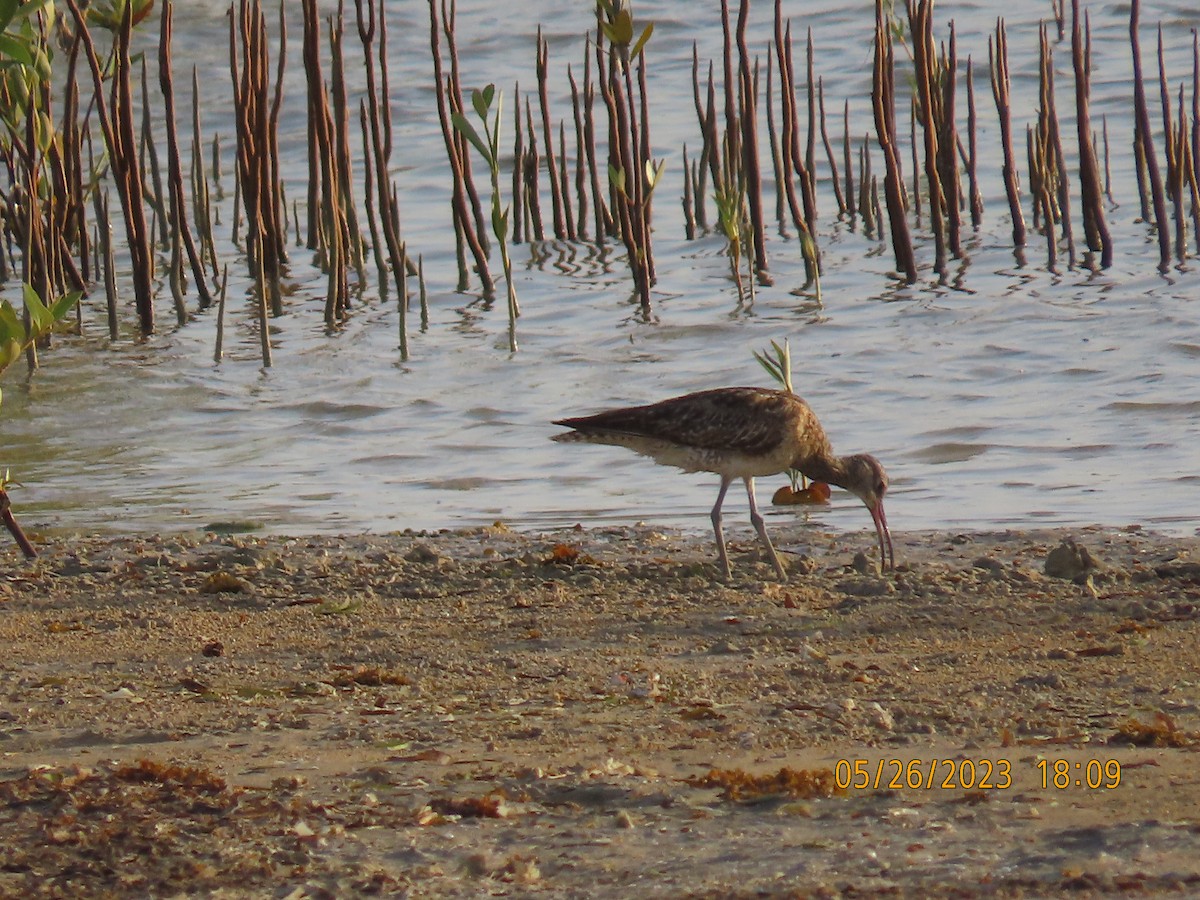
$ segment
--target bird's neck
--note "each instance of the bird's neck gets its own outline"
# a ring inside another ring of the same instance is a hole
[[[805,476],[814,481],[820,481],[840,487],[846,487],[847,477],[846,457],[835,456],[830,453],[821,455],[815,455],[796,466]]]

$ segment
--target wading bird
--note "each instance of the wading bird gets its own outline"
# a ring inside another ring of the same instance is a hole
[[[785,569],[769,538],[755,499],[754,478],[795,469],[811,479],[837,485],[859,497],[870,511],[878,537],[881,566],[894,568],[894,553],[882,502],[889,482],[881,464],[869,454],[835,456],[819,421],[808,405],[792,392],[752,387],[730,387],[696,392],[647,405],[614,409],[592,415],[554,421],[573,430],[554,436],[553,440],[617,445],[653,458],[657,463],[677,467],[688,472],[710,471],[720,476],[720,488],[711,516],[722,571],[726,579],[732,577],[722,527],[721,508],[730,484],[738,477],[745,482],[749,501],[750,519],[781,581],[786,579]]]

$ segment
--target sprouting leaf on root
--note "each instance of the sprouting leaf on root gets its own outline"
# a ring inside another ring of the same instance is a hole
[[[652,192],[660,179],[665,166],[665,160],[662,160],[657,163],[648,159],[645,163],[645,175],[648,191]]]
[[[492,162],[492,157],[489,149],[480,137],[472,124],[462,113],[454,112],[452,116],[452,121],[456,129],[468,139],[490,166]]]
[[[633,21],[632,16],[628,9],[622,8],[617,10],[612,26],[612,34],[609,39],[618,46],[628,46],[633,39]]]
[[[484,92],[479,89],[473,89],[471,96],[473,108],[480,119],[486,119],[490,102],[490,98],[485,98]]]
[[[790,393],[794,393],[791,375],[790,346],[786,339],[782,346],[777,342],[771,341],[771,353],[754,351],[754,357],[773,379],[781,385]]]
[[[649,23],[645,28],[635,44],[631,49],[630,54],[631,58],[636,58],[645,46],[653,32],[654,28],[654,23]]]
[[[493,231],[502,242],[507,236],[508,232],[509,215],[510,207],[506,207],[503,211],[500,210],[498,202],[493,204],[492,213],[492,219]]]
[[[615,166],[609,163],[609,177],[610,181],[622,196],[627,197],[625,186],[626,182],[626,177],[624,168]]]

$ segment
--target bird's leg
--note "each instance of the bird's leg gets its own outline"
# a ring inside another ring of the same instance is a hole
[[[764,518],[757,509],[753,477],[746,477],[744,480],[747,490],[750,512],[750,519],[769,556],[778,576],[781,581],[787,581],[786,572],[779,557],[772,544],[766,530]]]
[[[722,476],[721,484],[716,502],[711,513],[711,518],[714,530],[720,562],[725,580],[731,580],[731,570],[722,528],[722,517],[721,508],[732,479],[728,476]]]

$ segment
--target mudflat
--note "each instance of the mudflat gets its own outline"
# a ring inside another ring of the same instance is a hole
[[[437,533],[301,538],[226,536],[48,539],[32,563],[7,550],[0,604],[0,896],[441,897],[1082,896],[1200,892],[1200,542],[1127,529],[895,534],[898,570],[880,574],[869,557],[875,537],[771,524],[791,576],[780,584],[749,533],[732,543],[733,582],[718,581],[710,539],[637,526],[530,535],[496,527]]]

